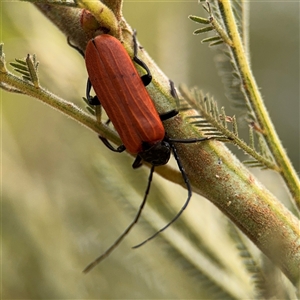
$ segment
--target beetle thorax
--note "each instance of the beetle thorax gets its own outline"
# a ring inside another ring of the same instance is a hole
[[[143,143],[143,151],[139,153],[139,155],[144,161],[149,163],[155,166],[158,166],[166,164],[169,160],[171,155],[171,147],[169,143],[163,140],[150,145],[148,144],[150,143]]]

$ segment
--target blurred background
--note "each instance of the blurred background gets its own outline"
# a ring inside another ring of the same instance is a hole
[[[133,218],[143,196],[147,181],[149,169],[132,170],[131,166],[133,159],[126,154],[116,154],[111,152],[98,140],[96,135],[78,124],[34,99],[0,90],[2,106],[2,259],[2,298],[9,299],[75,298],[102,299],[184,298],[205,299],[213,298],[201,280],[202,268],[186,260],[180,251],[192,240],[201,248],[203,244],[226,266],[228,278],[234,277],[229,285],[233,298],[250,298],[252,291],[251,283],[243,268],[232,243],[225,235],[227,219],[206,200],[194,194],[192,202],[182,217],[182,221],[163,236],[137,250],[130,249],[155,231],[146,222],[155,220],[159,225],[153,206],[146,206],[144,217],[117,250],[88,275],[80,273],[86,265],[99,255],[118,237]],[[252,1],[250,5],[250,46],[253,71],[279,135],[295,167],[299,170],[299,3],[294,2]],[[124,16],[131,26],[138,30],[138,39],[159,66],[177,84],[184,83],[190,86],[197,86],[214,97],[220,106],[225,106],[228,115],[237,114],[230,106],[224,94],[224,89],[214,63],[215,52],[199,41],[205,36],[195,36],[191,33],[199,27],[187,18],[189,14],[206,16],[201,6],[196,2],[124,1]],[[84,104],[80,98],[84,95],[87,76],[83,59],[67,45],[65,36],[32,5],[24,2],[1,2],[1,36],[7,63],[34,53],[40,63],[39,69],[40,81],[43,87],[84,109]],[[170,209],[178,210],[186,198],[186,190],[167,182],[156,175],[148,202],[169,199]],[[252,170],[281,201],[287,201],[288,196],[282,182],[272,171]],[[259,252],[249,243],[257,257]]]

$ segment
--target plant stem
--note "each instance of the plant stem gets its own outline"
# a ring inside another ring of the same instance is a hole
[[[274,158],[279,168],[279,171],[283,178],[291,194],[295,201],[298,208],[300,209],[300,184],[298,176],[287,155],[276,132],[266,108],[261,95],[250,68],[240,35],[235,20],[230,1],[224,0],[219,0],[218,3],[221,11],[223,15],[228,34],[233,44],[231,48],[234,56],[235,62],[241,75],[243,84],[243,88],[253,110],[254,111],[260,126],[264,134],[263,135]]]
[[[197,143],[188,145],[176,144],[179,157],[192,184],[194,191],[204,196],[212,202],[232,220],[273,262],[277,264],[290,280],[296,285],[300,276],[299,271],[300,259],[300,243],[299,222],[266,188],[262,186],[234,155],[227,149],[223,143],[215,141]],[[86,114],[72,104],[52,95],[50,100],[45,89],[37,88],[30,84],[24,86],[24,82],[17,80],[9,74],[3,71],[0,75],[0,81],[21,91],[28,95],[33,96],[68,115],[98,133],[102,130],[109,130],[104,126],[96,122],[93,117]],[[175,101],[170,92],[170,85],[169,80],[155,64],[143,48],[139,48],[139,56],[152,71],[153,80],[147,89],[159,112],[166,112],[174,108]],[[192,116],[195,112],[190,110],[164,122],[165,129],[170,138],[190,138],[201,137],[201,132],[186,121],[185,117]],[[127,34],[122,36],[129,46],[132,41],[132,37],[127,29]],[[182,178],[172,173],[173,180],[179,181],[181,185],[185,186]],[[112,135],[110,139],[115,143],[116,135]],[[170,174],[163,173],[166,177]],[[160,171],[164,168],[156,168]]]
[[[12,87],[22,93],[31,97],[33,97],[52,107],[56,109],[75,120],[95,132],[99,134],[103,134],[110,137],[116,142],[120,142],[115,133],[110,129],[106,126],[101,123],[96,122],[95,117],[85,112],[76,106],[76,105],[61,98],[40,87],[36,87],[29,83],[25,82],[19,78],[8,72],[0,73],[0,82],[4,83],[8,86]]]

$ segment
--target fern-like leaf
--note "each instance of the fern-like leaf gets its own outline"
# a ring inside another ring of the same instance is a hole
[[[35,87],[39,87],[39,83],[37,71],[39,63],[37,61],[35,55],[27,55],[26,59],[15,59],[16,62],[10,63],[10,64],[14,69],[14,70],[22,75],[23,80],[25,80],[31,82]]]
[[[247,112],[247,119],[253,119],[251,108],[242,90],[241,85],[242,84],[238,69],[235,64],[230,47],[223,46],[218,48],[221,52],[217,55],[216,64],[222,78],[226,93],[226,95],[231,102],[233,107],[241,111]],[[200,19],[195,16],[189,16],[190,19],[198,23],[211,22],[209,28],[213,27],[214,28],[209,30],[215,32],[215,36],[209,37],[202,40],[203,43],[211,41],[210,46],[218,45],[224,43],[230,46],[232,43],[228,35],[227,29],[224,21],[222,9],[219,5],[217,1],[210,1],[212,2],[205,1],[203,8],[209,15],[208,19],[202,18]],[[247,10],[248,3],[241,0],[234,0],[232,3],[232,7],[235,18],[238,25],[238,29],[244,43],[246,51],[248,51],[248,36],[247,32],[248,24],[248,8]],[[194,31],[194,33],[198,34],[206,32],[208,27],[204,27]]]
[[[199,114],[199,115],[188,117],[189,121],[194,125],[198,127],[203,131],[205,135],[222,141],[229,141],[233,143],[254,159],[250,161],[246,161],[246,164],[252,166],[277,170],[277,167],[269,153],[264,141],[261,137],[260,133],[250,128],[250,145],[244,142],[238,135],[238,127],[235,116],[231,117],[227,116],[223,107],[220,114],[216,103],[210,96],[204,96],[201,92],[196,89],[190,91],[185,87],[181,85],[180,90],[186,101],[181,107],[181,110],[195,109]],[[255,149],[254,144],[254,132],[258,139],[258,150]],[[227,123],[232,123],[232,129],[228,129]]]
[[[202,127],[209,135],[216,131],[215,137],[222,134],[234,140],[234,143],[242,149],[254,159],[243,162],[247,165],[253,167],[270,168],[276,170],[278,169],[271,156],[262,134],[257,125],[256,117],[243,88],[240,72],[237,66],[234,58],[234,54],[231,47],[232,43],[228,35],[227,29],[221,3],[217,1],[205,1],[203,8],[209,15],[208,19],[201,18],[201,20],[194,16],[190,16],[190,19],[198,23],[205,24],[209,21],[211,26],[216,35],[211,37],[206,38],[201,42],[212,42],[210,46],[222,43],[227,44],[228,48],[224,45],[218,48],[220,53],[217,56],[216,63],[225,88],[226,95],[232,104],[233,108],[238,109],[245,119],[254,130],[255,134],[251,131],[249,136],[250,144],[249,146],[238,137],[238,131],[235,117],[232,118],[232,128],[233,138],[228,132],[226,122],[222,122],[223,128],[218,127],[220,124],[217,118],[215,121],[211,119],[212,115],[207,116],[206,112],[200,111],[201,115],[211,124],[213,128],[204,127],[201,123],[196,121],[196,126]],[[241,35],[246,51],[248,46],[247,27],[248,26],[247,9],[248,4],[241,0],[233,0],[231,4],[240,35]],[[254,143],[254,134],[257,138],[258,150],[255,150]],[[196,30],[197,33],[202,33],[207,31],[206,27]],[[222,115],[223,121],[227,118],[223,111]],[[201,107],[203,101],[198,101]]]
[[[6,67],[5,55],[3,49],[4,44],[2,43],[0,43],[0,72],[3,73],[7,73],[8,71]],[[20,93],[21,93],[21,91],[13,87],[8,84],[1,81],[0,84],[0,88],[7,91],[7,92]]]
[[[241,87],[241,79],[233,58],[230,48],[223,46],[218,48],[219,52],[216,57],[216,64],[224,85],[227,98],[231,101],[233,107],[244,113],[247,119],[253,119],[253,115],[249,103],[245,100],[245,96]],[[202,8],[210,15],[207,19],[194,16],[188,16],[192,21],[203,24],[210,24],[210,26],[198,29],[194,31],[194,34],[199,34],[214,30],[215,35],[202,40],[202,43],[210,42],[209,46],[219,45],[224,43],[230,46],[231,42],[228,36],[226,27],[222,17],[222,10],[216,1],[212,1],[210,2],[206,1]],[[248,45],[247,38],[248,40],[247,31],[247,10],[245,1],[237,0],[232,1],[232,5],[235,17],[238,24],[239,32],[241,35],[245,45]]]

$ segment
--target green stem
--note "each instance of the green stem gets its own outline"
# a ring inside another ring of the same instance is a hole
[[[95,117],[88,114],[79,108],[74,104],[63,99],[51,93],[45,89],[40,87],[36,87],[33,85],[24,81],[12,74],[8,72],[0,72],[0,82],[19,91],[28,96],[33,97],[54,108],[58,110],[68,116],[77,121],[88,128],[97,133],[107,136],[115,142],[120,143],[120,140],[114,132],[106,126],[100,123],[96,122]]]
[[[20,93],[37,99],[62,113],[90,129],[94,132],[108,139],[117,145],[122,143],[116,132],[100,122],[93,116],[85,112],[74,104],[63,99],[51,93],[45,89],[40,87],[37,88],[30,84],[25,82],[9,72],[4,67],[0,72],[0,83],[6,85],[2,89],[12,92]],[[157,173],[164,178],[176,184],[182,184],[182,180],[180,172],[175,170],[167,165],[156,168],[156,173]],[[146,166],[151,167],[149,164],[145,164]]]
[[[280,170],[279,171],[287,185],[291,194],[300,210],[300,184],[298,176],[289,159],[282,145],[273,125],[264,103],[258,87],[251,71],[239,32],[235,20],[230,1],[226,0],[219,0],[219,5],[223,15],[228,34],[233,44],[231,47],[237,67],[240,71],[243,83],[243,87],[262,130],[267,144]]]
[[[114,36],[118,36],[119,35],[118,24],[115,15],[111,9],[106,6],[106,5],[99,1],[80,0],[76,0],[79,5],[79,6],[88,10],[94,15],[96,19],[102,27],[104,27],[110,30],[110,34]]]
[[[228,150],[223,143],[214,141],[186,145],[182,144],[176,144],[177,151],[186,172],[191,182],[194,191],[204,196],[212,202],[238,226],[273,262],[277,264],[290,280],[296,285],[299,279],[300,248],[299,224],[297,219],[265,188],[252,175]],[[71,104],[53,95],[48,99],[45,90],[29,84],[24,88],[24,81],[14,79],[8,72],[0,73],[0,81],[21,91],[26,90],[25,94],[33,96],[63,112],[99,134],[102,125],[96,122],[93,117],[86,114]],[[175,105],[175,101],[170,92],[170,85],[169,80],[154,63],[144,49],[139,48],[139,58],[143,60],[152,71],[153,80],[147,89],[159,112],[170,111]],[[167,134],[172,138],[182,138],[201,137],[199,130],[187,122],[185,118],[194,115],[195,111],[190,110],[164,122]],[[129,46],[133,38],[127,29],[127,34],[122,36]],[[178,172],[172,174],[174,180],[185,187],[182,177],[177,177]],[[164,167],[156,169],[160,172]],[[162,172],[167,177],[168,173]],[[102,130],[108,130],[105,126]],[[65,23],[66,28],[69,23]],[[112,142],[116,141],[112,137]]]

